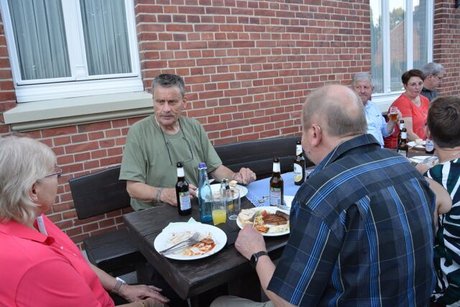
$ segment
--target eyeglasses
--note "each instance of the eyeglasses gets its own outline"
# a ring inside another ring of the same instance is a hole
[[[54,177],[52,176],[57,176],[58,179],[62,174],[62,169],[60,167],[56,166],[53,173],[47,175],[42,178]]]
[[[421,82],[416,82],[408,83],[407,85],[411,87],[415,87],[417,86],[422,87],[423,85],[423,81]]]
[[[168,153],[168,155],[171,165],[176,165],[177,162],[181,162],[184,163],[188,162],[193,161],[194,158],[192,148],[189,142],[185,136],[180,120],[178,120],[180,128],[180,130],[182,134],[182,139],[187,145],[189,152],[189,156],[178,157],[178,161],[174,162],[172,158],[171,151],[175,152],[177,154],[175,150],[174,149],[173,144],[168,140],[167,140],[161,127],[160,128],[161,133]]]

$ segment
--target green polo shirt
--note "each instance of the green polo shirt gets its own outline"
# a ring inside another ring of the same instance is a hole
[[[199,162],[205,162],[208,168],[208,172],[212,172],[223,163],[222,162],[208,138],[206,133],[197,120],[185,117],[179,119],[181,127],[180,131],[174,135],[164,134],[154,119],[154,115],[152,115],[136,123],[129,129],[124,150],[119,179],[141,182],[156,187],[174,187],[177,180],[176,166],[177,162],[182,162],[184,166],[185,176],[188,182],[198,186],[198,166]],[[136,210],[144,209],[150,207],[154,204],[141,201],[131,198],[131,206]]]

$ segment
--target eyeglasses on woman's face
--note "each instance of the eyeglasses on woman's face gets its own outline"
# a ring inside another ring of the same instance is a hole
[[[43,177],[46,178],[56,176],[57,176],[58,179],[62,174],[62,169],[60,167],[56,166],[53,173],[51,173]]]

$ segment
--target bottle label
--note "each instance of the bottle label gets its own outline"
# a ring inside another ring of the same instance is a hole
[[[181,211],[189,210],[191,207],[191,203],[190,194],[187,190],[187,192],[179,192],[179,204]]]
[[[270,205],[273,206],[281,206],[282,204],[282,192],[280,188],[270,188]]]
[[[296,145],[296,155],[298,156],[302,154],[303,150],[302,151],[302,146],[300,145]]]
[[[302,177],[302,166],[296,163],[294,163],[294,181],[297,182],[301,182],[303,178]]]
[[[407,139],[407,132],[401,132],[401,139]]]
[[[276,173],[280,173],[280,163],[278,162],[274,163],[273,162],[273,167],[272,171],[275,173],[276,171]]]
[[[398,148],[397,153],[405,157],[407,157],[407,151],[403,149],[399,149]]]
[[[432,152],[434,149],[434,145],[432,141],[433,140],[428,140],[427,139],[425,148],[426,152]]]

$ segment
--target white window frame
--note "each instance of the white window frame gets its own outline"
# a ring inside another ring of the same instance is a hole
[[[390,54],[391,47],[390,42],[389,21],[389,5],[388,0],[380,0],[380,3],[382,11],[382,18],[383,28],[382,33],[383,41],[388,42],[383,45],[383,75],[384,93],[374,93],[372,97],[372,101],[379,106],[381,110],[386,112],[388,107],[403,91],[391,91],[391,76],[390,65],[391,61]],[[405,31],[406,55],[407,65],[406,69],[408,70],[413,68],[413,42],[408,33],[413,33],[413,14],[407,14],[407,12],[412,12],[413,4],[413,0],[406,0],[406,5],[405,10],[406,14],[405,25]],[[427,18],[426,22],[427,26],[427,62],[431,62],[433,57],[433,32],[434,4],[433,0],[426,0]]]
[[[133,0],[124,0],[125,6],[131,61],[132,73],[128,74],[103,76],[88,76],[85,67],[86,59],[83,35],[83,29],[81,23],[81,14],[80,5],[78,0],[62,0],[62,5],[71,66],[72,77],[59,80],[54,79],[47,82],[44,80],[29,80],[25,81],[21,80],[21,76],[13,31],[11,18],[8,5],[8,0],[0,0],[0,7],[5,30],[9,55],[17,100],[19,103],[46,100],[121,93],[136,92],[143,91],[143,84],[140,71],[139,54],[137,42],[134,6]]]

